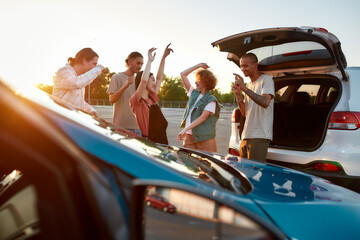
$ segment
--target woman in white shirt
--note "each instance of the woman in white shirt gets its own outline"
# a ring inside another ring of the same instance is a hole
[[[85,86],[89,85],[92,81],[96,79],[105,69],[102,65],[98,65],[98,61],[99,55],[90,48],[84,48],[76,54],[75,58],[69,57],[68,60],[68,64],[61,68],[57,71],[54,80],[54,84],[53,91],[52,95],[59,98],[92,115],[98,116],[98,114],[94,108],[85,102],[84,98],[85,94]]]

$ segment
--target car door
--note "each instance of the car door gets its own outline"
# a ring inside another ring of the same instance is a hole
[[[74,192],[67,187],[67,179],[62,176],[61,171],[48,161],[50,156],[44,155],[44,151],[39,150],[33,145],[29,144],[11,131],[8,127],[1,124],[0,129],[0,149],[2,157],[0,159],[0,168],[1,182],[3,186],[0,191],[0,239],[23,239],[21,237],[39,239],[69,239],[73,238],[80,239],[84,239],[86,235],[82,231],[84,226],[78,211],[79,202],[73,202],[71,196]],[[49,144],[45,144],[38,135],[34,141],[48,149]],[[72,168],[65,163],[65,159],[64,160],[63,168],[71,172]],[[66,159],[66,155],[62,155],[54,149],[54,154],[60,154],[58,157],[54,156],[53,159],[64,157]],[[77,181],[73,178],[73,184],[75,190]],[[90,232],[96,235],[94,230],[90,230]],[[9,114],[9,118],[14,117]],[[29,127],[25,122],[25,127]],[[79,192],[79,199],[81,195]]]
[[[102,170],[91,157],[85,154],[56,127],[46,116],[46,114],[56,114],[18,96],[0,82],[0,139],[0,239],[21,239],[25,238],[40,239],[106,239],[118,237],[126,239],[128,235],[128,225],[125,221],[125,214],[120,208],[112,186],[102,173],[110,169]],[[45,115],[40,110],[47,111]]]

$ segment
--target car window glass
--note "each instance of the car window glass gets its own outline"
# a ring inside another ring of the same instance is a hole
[[[286,62],[295,60],[318,59],[327,59],[332,58],[330,54],[323,45],[315,42],[305,41],[298,42],[294,42],[277,45],[273,46],[269,46],[253,49],[250,52],[254,53],[257,57],[260,65],[268,65]]]
[[[128,205],[130,205],[131,191],[132,185],[132,181],[134,178],[135,177],[131,176],[123,171],[117,168],[112,169],[114,170],[117,180],[118,185],[119,183],[119,189],[124,199]]]
[[[338,89],[333,87],[330,87],[327,93],[326,98],[326,102],[335,102],[336,99],[338,95]]]
[[[270,232],[263,227],[263,226],[244,214],[214,200],[199,195],[195,193],[189,192],[174,188],[155,186],[148,186],[145,193],[143,221],[145,239],[275,239]],[[155,201],[155,196],[161,195],[162,202]]]
[[[92,193],[91,197],[95,200],[102,218],[102,221],[105,222],[112,237],[116,239],[118,238],[122,239],[128,237],[128,230],[126,226],[124,213],[129,206],[126,206],[125,201],[121,187],[119,184],[119,178],[114,175],[112,170],[108,165],[104,164],[100,161],[99,162],[96,158],[92,158],[91,165],[82,165],[83,176],[87,178],[87,182],[92,189]]]
[[[24,178],[22,172],[16,169],[6,170],[0,165],[1,169],[0,170],[1,177],[0,184],[0,239],[15,239],[21,236],[25,238],[31,237],[36,235],[40,232],[39,221],[39,215],[37,206],[38,202],[38,199],[34,185],[29,182],[28,179]]]
[[[320,85],[302,84],[304,85],[301,85],[297,92],[307,92],[310,98],[308,103],[313,104],[314,104],[316,97],[318,94],[320,87]]]
[[[282,97],[285,92],[288,88],[288,86],[284,86],[286,87],[283,87],[275,92],[275,94],[274,101],[276,102],[278,102],[282,101]]]

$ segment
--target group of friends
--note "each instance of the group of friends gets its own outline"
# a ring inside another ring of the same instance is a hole
[[[131,52],[125,61],[126,70],[113,75],[108,88],[109,101],[113,104],[113,123],[118,127],[132,132],[157,143],[168,144],[166,132],[168,123],[161,111],[158,94],[164,74],[165,60],[173,51],[169,44],[164,50],[156,76],[151,71],[151,66],[156,56],[156,48],[148,49],[148,58],[143,71],[141,71],[145,60],[140,52]],[[257,55],[248,53],[240,58],[240,67],[244,75],[252,80],[246,84],[241,76],[235,73],[235,82],[232,88],[235,94],[241,114],[246,117],[240,149],[240,157],[265,161],[269,143],[272,139],[273,130],[274,82],[270,76],[259,72]],[[217,79],[206,63],[200,63],[181,72],[180,75],[189,99],[181,123],[181,130],[177,137],[177,141],[183,141],[183,147],[211,152],[217,152],[216,135],[216,124],[220,114],[220,107],[218,101],[210,92],[216,87]],[[98,112],[84,100],[85,88],[89,84],[105,71],[104,67],[98,63],[99,55],[90,48],[84,48],[73,57],[68,58],[68,63],[57,71],[54,80],[53,95],[70,103],[98,118]],[[194,86],[189,82],[188,75],[195,71],[196,80]]]

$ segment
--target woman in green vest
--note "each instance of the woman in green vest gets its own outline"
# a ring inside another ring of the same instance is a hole
[[[181,72],[181,77],[184,85],[188,93],[189,99],[183,117],[181,127],[185,128],[178,134],[177,139],[178,141],[183,140],[183,147],[211,152],[217,152],[216,137],[216,123],[219,117],[220,109],[218,100],[209,92],[214,89],[217,83],[217,79],[212,72],[208,70],[209,66],[205,63],[200,63]],[[195,81],[196,89],[191,85],[188,77],[189,73],[199,69],[196,73],[196,83]]]

